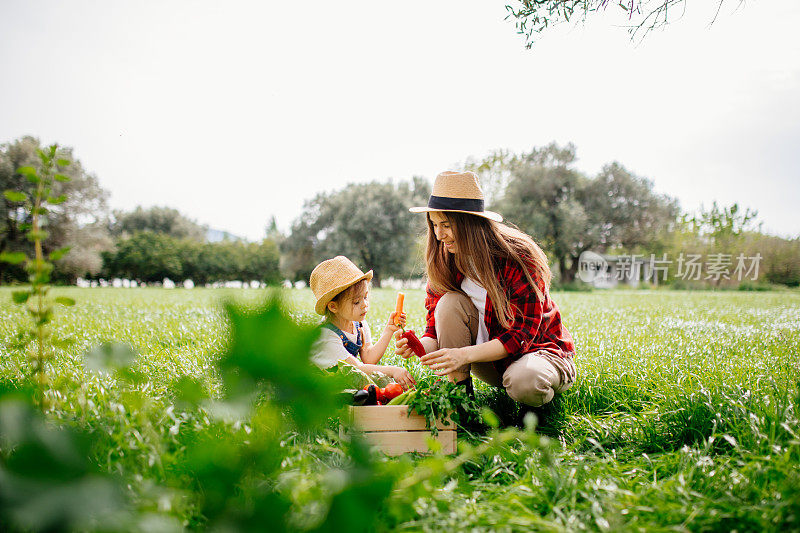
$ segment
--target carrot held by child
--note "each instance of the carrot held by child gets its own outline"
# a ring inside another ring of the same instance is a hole
[[[396,307],[395,313],[393,313],[392,318],[396,326],[403,326],[400,322],[400,317],[403,313],[404,296],[404,292],[398,292],[397,296]]]

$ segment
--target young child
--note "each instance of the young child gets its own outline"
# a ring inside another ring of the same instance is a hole
[[[379,339],[373,345],[369,325],[365,320],[369,307],[369,282],[373,277],[372,269],[365,274],[357,266],[344,256],[338,256],[316,265],[310,277],[310,286],[317,301],[315,307],[315,313],[326,316],[321,336],[313,350],[312,361],[323,369],[335,366],[339,360],[344,359],[366,373],[379,371],[389,376],[405,388],[415,385],[415,380],[408,371],[401,367],[377,364],[383,355],[393,335],[400,327],[394,324],[395,313],[392,313]],[[398,319],[401,325],[405,325],[405,312]]]

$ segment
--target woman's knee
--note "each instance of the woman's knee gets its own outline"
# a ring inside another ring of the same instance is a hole
[[[470,299],[464,294],[456,292],[448,292],[441,296],[437,303],[436,307],[434,311],[434,316],[437,323],[441,320],[446,320],[464,314],[468,307],[473,305]]]
[[[446,292],[439,300],[434,311],[434,318],[437,326],[441,325],[447,327],[466,325],[467,329],[471,327],[470,322],[476,318],[477,312],[471,300],[466,295],[456,292]]]
[[[477,333],[478,312],[471,300],[462,293],[454,292],[447,292],[438,300],[434,313],[438,342],[440,348],[460,347],[474,344]]]
[[[553,398],[560,379],[556,370],[548,361],[536,356],[527,355],[511,364],[503,376],[503,385],[510,397],[519,402],[530,406],[537,407],[550,402]]]

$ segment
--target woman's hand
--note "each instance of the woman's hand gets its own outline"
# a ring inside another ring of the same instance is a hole
[[[388,374],[399,384],[405,389],[408,389],[416,385],[416,381],[413,377],[405,368],[391,366],[393,367],[388,367]]]
[[[407,315],[403,312],[398,317],[396,312],[392,312],[387,323],[385,330],[391,331],[393,333],[400,330],[405,327],[406,323],[406,319]]]
[[[432,369],[437,376],[444,376],[460,370],[470,363],[467,353],[464,348],[444,348],[429,353],[422,357],[421,362]]]

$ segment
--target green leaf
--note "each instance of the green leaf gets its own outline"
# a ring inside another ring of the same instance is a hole
[[[493,428],[498,428],[500,423],[499,419],[495,413],[488,407],[483,407],[481,411],[481,415],[484,422],[489,426]]]
[[[25,192],[11,190],[7,190],[3,192],[5,198],[13,202],[23,202],[28,200],[28,196]]]
[[[47,202],[51,204],[56,205],[63,203],[67,200],[67,196],[63,194],[56,197],[49,197],[47,198]]]
[[[71,162],[69,159],[63,158],[61,158],[57,160],[57,163],[58,165],[63,167],[68,166],[72,163]]]
[[[76,303],[74,299],[68,297],[60,296],[55,298],[55,302],[61,304],[65,306],[72,306]]]
[[[35,168],[31,166],[24,166],[17,168],[16,173],[25,176],[26,178],[33,177],[37,177],[37,172]]]
[[[68,176],[61,174],[55,174],[55,176],[54,177],[56,181],[63,182],[69,182],[73,179]]]
[[[84,363],[86,367],[90,370],[106,373],[112,373],[117,370],[125,369],[132,365],[135,361],[136,355],[135,351],[127,344],[114,342],[106,342],[86,352]]]
[[[49,235],[49,233],[45,231],[41,230],[35,231],[31,230],[27,235],[28,241],[33,242],[37,240],[42,241],[46,239]]]
[[[11,264],[18,264],[23,262],[28,259],[24,252],[4,252],[0,254],[0,261],[5,262]]]
[[[22,304],[26,302],[31,295],[31,293],[27,291],[13,291],[12,294],[12,298],[15,304]]]
[[[49,261],[56,261],[62,258],[70,251],[71,247],[64,247],[49,253]]]
[[[179,405],[195,407],[209,397],[205,387],[199,379],[189,376],[182,376],[177,382],[173,383],[171,387],[175,391],[176,401]]]

